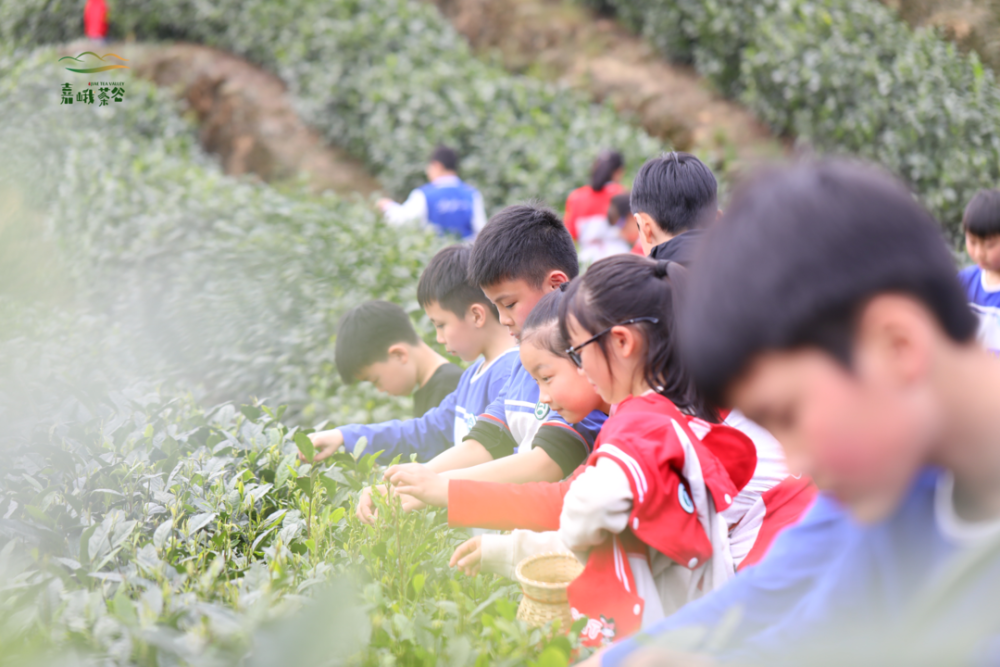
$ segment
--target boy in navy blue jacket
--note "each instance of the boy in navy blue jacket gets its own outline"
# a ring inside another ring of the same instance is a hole
[[[726,215],[709,231],[694,269],[679,324],[684,358],[700,387],[720,405],[733,405],[774,434],[787,451],[789,467],[806,474],[850,512],[858,526],[842,543],[839,556],[784,620],[750,638],[719,659],[744,664],[997,664],[1000,621],[994,609],[1000,590],[1000,364],[976,340],[977,320],[968,306],[939,227],[905,187],[879,171],[850,162],[832,161],[770,171],[745,185],[734,196]]]
[[[426,461],[459,443],[469,432],[478,414],[498,396],[517,357],[517,349],[498,317],[496,309],[479,288],[468,279],[469,246],[455,245],[439,250],[422,274],[418,286],[418,300],[436,328],[438,341],[451,353],[472,364],[459,378],[457,388],[419,418],[404,421],[398,420],[366,425],[350,425],[315,433],[310,436],[317,451],[316,460],[325,459],[344,445],[350,452],[361,437],[367,438],[366,452],[382,451],[378,462],[387,463],[399,454],[407,461],[410,454],[416,454],[417,460]]]

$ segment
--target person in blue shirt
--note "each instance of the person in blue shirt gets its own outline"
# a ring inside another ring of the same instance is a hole
[[[764,559],[759,563],[744,570],[722,588],[688,604],[672,615],[639,634],[615,644],[588,663],[602,667],[618,667],[628,664],[638,651],[684,632],[705,632],[698,646],[704,651],[736,646],[781,621],[812,591],[825,572],[838,560],[844,543],[851,538],[855,525],[840,505],[829,495],[820,494],[802,519],[779,534]]]
[[[786,450],[790,468],[808,475],[849,512],[857,525],[810,591],[777,623],[717,655],[715,661],[742,664],[969,664],[999,658],[1000,614],[994,613],[1000,578],[1000,362],[975,341],[978,322],[968,305],[938,223],[916,201],[907,187],[882,172],[855,162],[831,160],[766,170],[737,189],[723,218],[707,233],[691,275],[679,322],[681,353],[699,387],[718,404],[733,406],[774,434]]]
[[[447,146],[440,145],[434,149],[426,169],[427,184],[412,191],[406,200],[401,204],[387,198],[380,199],[377,204],[390,224],[398,225],[413,221],[433,227],[439,234],[457,235],[463,240],[473,240],[487,222],[482,197],[477,189],[463,182],[458,175],[458,154]]]
[[[440,250],[429,263],[418,282],[418,300],[435,327],[438,341],[451,353],[472,364],[461,374],[456,388],[436,406],[417,418],[405,421],[397,420],[368,425],[354,424],[315,433],[310,436],[317,451],[315,460],[323,460],[344,446],[352,453],[360,437],[366,438],[365,452],[382,452],[377,461],[387,463],[400,454],[407,461],[412,453],[421,461],[426,461],[461,442],[475,423],[477,417],[500,393],[518,356],[513,341],[500,321],[495,307],[468,277],[469,246],[453,245]]]
[[[965,209],[963,221],[967,251],[975,264],[962,270],[958,277],[966,290],[971,307],[980,319],[979,340],[995,355],[1000,356],[1000,190],[983,190],[976,194]]]

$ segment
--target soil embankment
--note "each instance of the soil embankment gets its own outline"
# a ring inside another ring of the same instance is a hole
[[[559,0],[432,0],[479,53],[498,53],[507,69],[562,82],[589,92],[596,100],[609,100],[622,114],[631,115],[651,134],[669,140],[677,149],[692,150],[728,164],[781,155],[786,149],[749,111],[715,93],[693,69],[668,62],[648,44],[611,19],[599,16],[582,7]]]
[[[337,147],[328,145],[319,133],[305,125],[294,109],[285,85],[278,77],[232,54],[196,44],[151,45],[132,43],[114,45],[113,49],[127,58],[134,73],[174,92],[197,118],[200,140],[205,150],[218,156],[226,173],[233,175],[255,174],[265,181],[274,183],[304,178],[311,190],[318,192],[329,189],[344,194],[356,192],[366,196],[380,188],[379,183],[358,160]]]

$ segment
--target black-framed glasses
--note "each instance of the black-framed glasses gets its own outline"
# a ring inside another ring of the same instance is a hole
[[[594,342],[604,335],[611,331],[615,327],[628,325],[640,322],[650,322],[654,324],[658,323],[659,319],[655,317],[637,317],[615,324],[600,332],[578,345],[567,348],[565,352],[573,362],[577,368],[582,368],[582,359],[579,353],[580,350],[587,345]]]

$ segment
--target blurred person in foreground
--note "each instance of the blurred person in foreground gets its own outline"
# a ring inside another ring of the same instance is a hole
[[[967,251],[975,264],[962,270],[959,274],[959,278],[966,290],[971,307],[980,319],[979,340],[995,355],[1000,357],[1000,190],[982,190],[975,195],[964,211],[963,220]]]
[[[808,474],[853,517],[821,574],[778,622],[720,651],[724,637],[673,645],[687,651],[714,652],[715,663],[785,665],[886,665],[996,664],[1000,658],[1000,616],[995,610],[1000,581],[1000,362],[976,342],[977,319],[969,308],[938,225],[899,182],[874,169],[851,162],[829,161],[769,171],[738,190],[724,219],[712,228],[692,272],[689,295],[680,323],[683,355],[699,386],[712,398],[737,407],[773,433],[786,449],[790,467]],[[695,664],[690,657],[646,647],[621,664]],[[728,298],[737,284],[739,299]],[[712,309],[692,307],[710,301]]]
[[[433,150],[425,170],[429,183],[412,191],[406,200],[401,204],[387,198],[380,199],[377,204],[390,224],[399,225],[416,220],[424,225],[429,225],[440,234],[454,235],[465,241],[472,241],[487,223],[482,197],[478,190],[462,181],[458,175],[459,156],[455,150],[442,144]]]

